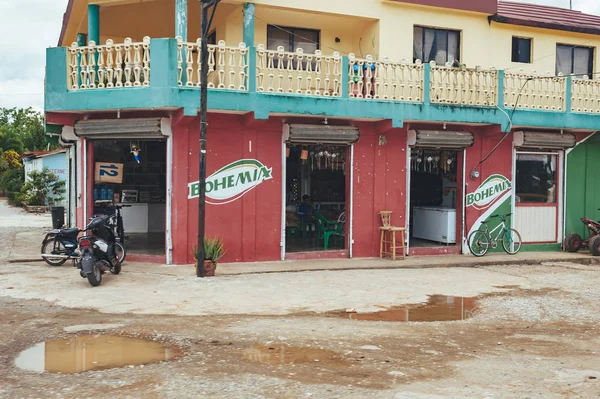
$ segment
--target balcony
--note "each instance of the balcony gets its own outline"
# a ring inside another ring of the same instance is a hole
[[[244,43],[230,47],[223,41],[209,47],[209,110],[245,113],[253,112],[256,119],[265,119],[272,115],[316,115],[358,119],[391,120],[394,127],[401,127],[405,121],[435,121],[501,125],[507,129],[511,126],[522,126],[575,129],[596,129],[600,118],[600,82],[563,76],[529,75],[511,71],[430,64],[398,62],[370,58],[360,59],[353,55],[293,52],[266,49],[263,45],[248,48]],[[48,49],[47,55],[46,112],[82,112],[129,109],[183,108],[186,115],[195,115],[199,107],[200,41],[184,42],[179,39],[156,39],[144,38],[142,42],[132,42],[95,44]]]

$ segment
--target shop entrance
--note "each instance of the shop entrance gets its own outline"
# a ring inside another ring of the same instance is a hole
[[[464,171],[464,157],[465,149],[474,143],[473,133],[458,131],[410,130],[408,134],[408,164],[406,169],[410,171],[408,181],[408,218],[409,222],[408,247],[411,252],[419,254],[450,253],[460,253],[461,246],[456,244],[462,242],[462,218],[464,210],[463,197]]]
[[[419,147],[411,149],[410,172],[410,224],[409,244],[411,248],[447,246],[456,245],[458,204],[457,195],[457,183],[459,179],[458,150],[423,149]]]
[[[349,146],[315,144],[311,145],[287,143],[285,151],[286,156],[285,207],[285,249],[287,253],[298,252],[336,250],[346,249],[346,221],[347,199],[347,163],[349,151]]]
[[[167,142],[163,140],[93,140],[94,168],[94,180],[93,195],[94,203],[93,214],[115,214],[115,206],[123,206],[121,210],[125,234],[125,246],[128,254],[165,255],[166,208],[167,194]]]

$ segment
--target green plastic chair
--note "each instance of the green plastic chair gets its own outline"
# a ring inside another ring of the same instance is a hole
[[[332,235],[337,235],[344,236],[345,233],[344,228],[344,223],[330,221],[321,213],[316,213],[315,218],[317,225],[317,232],[319,238],[323,238],[324,242],[324,249],[327,250],[329,245],[329,240]]]

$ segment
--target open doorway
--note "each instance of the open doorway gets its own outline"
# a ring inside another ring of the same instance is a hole
[[[118,209],[121,214],[125,233],[125,247],[128,254],[165,255],[167,163],[167,143],[163,140],[94,140],[94,186],[93,190],[94,206],[94,215],[106,214],[111,215],[116,213]]]
[[[413,147],[410,153],[410,222],[409,245],[411,249],[446,246],[456,246],[457,238],[457,217],[461,203],[457,196],[458,186],[462,172],[459,160],[461,151],[449,149],[437,149]]]
[[[341,250],[346,249],[346,221],[348,176],[347,175],[347,161],[350,147],[345,145],[297,144],[287,143],[285,153],[286,157],[285,192],[285,246],[286,252],[301,252],[335,250]]]

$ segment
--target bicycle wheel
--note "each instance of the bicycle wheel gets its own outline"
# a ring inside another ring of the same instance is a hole
[[[518,231],[514,229],[508,229],[503,233],[502,240],[502,245],[505,252],[511,255],[518,253],[521,248],[522,244],[521,237]]]
[[[477,230],[469,235],[468,240],[468,245],[471,252],[474,256],[479,257],[484,256],[488,252],[490,245],[490,240],[489,236],[486,231]]]

